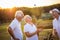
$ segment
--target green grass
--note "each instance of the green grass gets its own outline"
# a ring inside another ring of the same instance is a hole
[[[9,23],[5,23],[1,25],[0,28],[0,40],[10,40],[10,36],[7,30]],[[51,29],[50,29],[45,29],[41,32],[40,32],[39,36],[40,34],[39,39],[39,40],[43,40],[43,38],[47,36],[50,30],[51,32]],[[25,36],[24,35],[24,40],[25,40]]]
[[[10,38],[9,33],[8,35],[7,28],[9,23],[5,23],[1,25],[0,28],[0,40],[9,40]]]

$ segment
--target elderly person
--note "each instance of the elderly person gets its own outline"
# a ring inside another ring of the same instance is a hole
[[[59,40],[60,40],[60,11],[58,9],[54,9],[50,11],[50,12],[54,19],[53,22],[53,35],[57,34],[59,38]]]
[[[8,28],[8,31],[11,36],[11,40],[22,40],[23,36],[21,28],[21,21],[24,16],[23,12],[19,10],[17,11],[16,11],[14,20],[12,21]]]
[[[24,32],[26,36],[26,40],[38,40],[38,33],[40,32],[39,28],[38,31],[36,27],[32,22],[32,20],[31,16],[27,15],[24,17],[24,19],[26,23],[24,26]]]

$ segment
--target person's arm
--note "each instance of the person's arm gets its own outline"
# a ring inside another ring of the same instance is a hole
[[[30,37],[36,34],[39,36],[39,32],[41,32],[41,29],[38,29],[37,31],[33,33],[25,32],[26,36],[29,37]]]
[[[55,20],[54,18],[53,23],[53,32],[52,33],[54,37],[57,32],[56,30],[57,26],[56,24],[57,24]]]
[[[53,29],[53,35],[55,36],[57,34],[56,29]]]
[[[38,37],[39,36],[39,32],[37,32]]]
[[[8,30],[9,34],[11,35],[14,40],[18,40],[20,39],[16,38],[11,27],[9,27]]]
[[[25,32],[25,34],[27,37],[31,37],[36,34],[37,34],[37,31],[33,33]]]
[[[40,28],[37,28],[37,34],[39,37],[39,33],[44,29]]]

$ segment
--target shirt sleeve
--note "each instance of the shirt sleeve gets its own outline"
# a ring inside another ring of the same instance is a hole
[[[16,26],[16,24],[13,20],[10,25],[8,26],[12,28],[12,30],[14,30]]]
[[[56,24],[53,20],[53,29],[56,29]]]
[[[29,32],[29,30],[28,25],[25,25],[24,28],[24,32]]]
[[[60,15],[59,17],[59,22],[60,20]]]

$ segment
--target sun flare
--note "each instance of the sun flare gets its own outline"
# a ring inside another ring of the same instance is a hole
[[[44,6],[48,6],[56,3],[60,3],[59,0],[3,0],[5,1],[1,0],[0,1],[0,7],[2,8],[6,8],[19,7],[35,7]],[[33,5],[36,4],[35,6]]]

